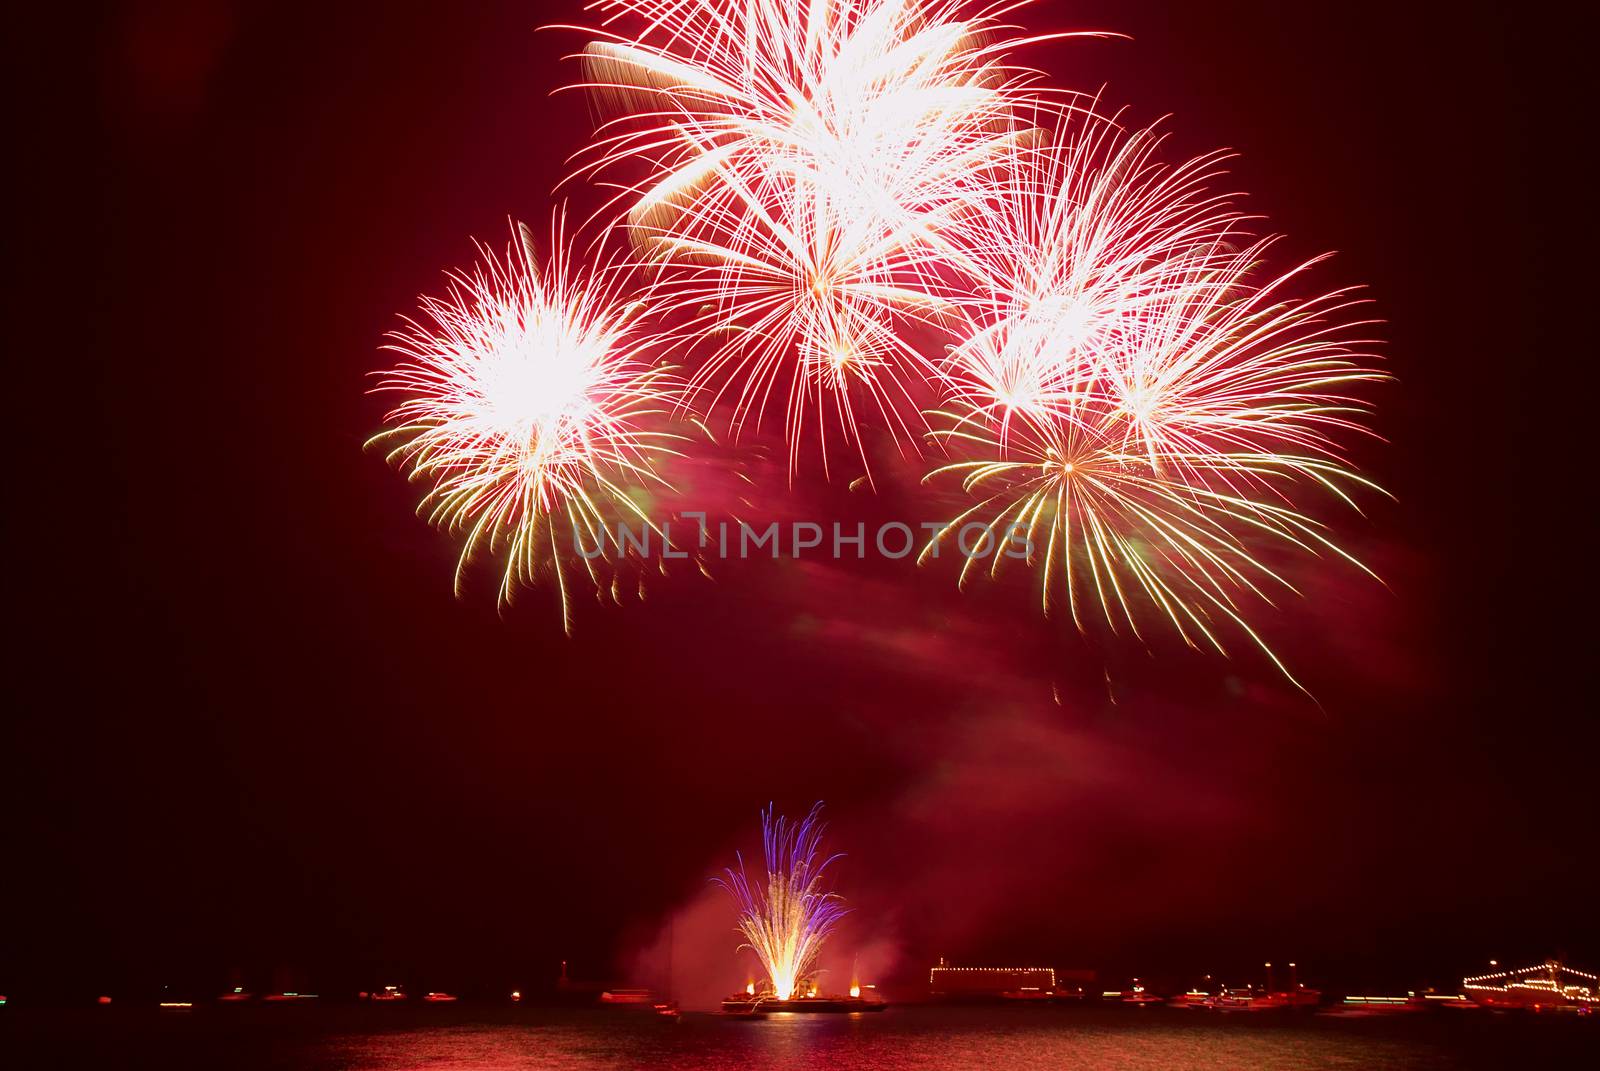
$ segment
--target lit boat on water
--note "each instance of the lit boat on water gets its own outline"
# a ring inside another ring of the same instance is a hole
[[[1138,978],[1134,978],[1130,987],[1125,990],[1103,991],[1101,997],[1103,1001],[1137,1007],[1144,1007],[1161,1004],[1162,998],[1148,991]]]
[[[881,1012],[888,1004],[875,996],[870,998],[863,995],[865,990],[873,990],[873,986],[864,986],[853,976],[848,995],[820,993],[814,979],[800,979],[790,997],[778,998],[768,982],[762,982],[759,987],[754,981],[747,984],[743,993],[732,994],[721,1003],[724,1015],[752,1018],[769,1013],[787,1012],[802,1013],[838,1013]]]
[[[1037,988],[1028,988],[1015,990],[1002,991],[999,995],[1001,1000],[1009,1003],[1031,1004],[1050,1003],[1054,1001],[1057,995],[1054,990],[1045,990]]]
[[[1320,1003],[1322,995],[1319,991],[1300,986],[1294,990],[1272,991],[1250,988],[1243,989],[1223,987],[1215,993],[1191,990],[1171,1001],[1172,1006],[1186,1009],[1232,1013],[1241,1012],[1314,1011]]]
[[[1291,986],[1287,989],[1277,989],[1273,984],[1272,964],[1267,963],[1267,984],[1265,988],[1250,986],[1240,988],[1223,985],[1214,990],[1192,989],[1171,1001],[1172,1006],[1186,1009],[1225,1012],[1313,1011],[1321,1004],[1322,993],[1298,983],[1297,964],[1289,964],[1292,973]]]
[[[942,959],[929,972],[929,996],[934,1000],[954,1003],[997,1002],[1031,1004],[1048,1003],[1058,999],[1085,1000],[1084,982],[1093,982],[1093,971],[1072,971],[1072,985],[1061,985],[1056,969],[1048,967],[1000,967],[952,966]]]
[[[1290,991],[1228,990],[1215,997],[1214,1010],[1225,1012],[1311,1011],[1317,1007],[1321,999],[1321,992],[1301,987]]]
[[[628,1011],[643,1012],[648,1011],[660,1017],[676,1020],[682,1015],[678,1002],[658,994],[653,989],[616,987],[603,991],[597,999],[601,1005],[614,1007]]]
[[[1351,995],[1344,997],[1340,1003],[1318,1014],[1338,1017],[1376,1017],[1413,1014],[1424,1010],[1430,1005],[1424,997],[1412,994],[1405,996],[1363,995]]]
[[[1462,983],[1465,994],[1475,1004],[1489,1008],[1571,1012],[1591,1015],[1600,1009],[1600,977],[1567,967],[1554,958],[1535,966],[1465,978]]]
[[[652,991],[646,988],[614,988],[603,991],[598,998],[600,1003],[612,1005],[654,1005],[655,997]]]
[[[723,1014],[749,1018],[764,1014],[784,1012],[801,1013],[844,1013],[881,1012],[888,1006],[886,1001],[840,995],[824,996],[807,996],[781,1000],[774,997],[758,997],[744,994],[727,997],[722,1003]]]

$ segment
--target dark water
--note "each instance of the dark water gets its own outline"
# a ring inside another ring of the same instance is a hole
[[[902,1007],[867,1016],[784,1016],[744,1023],[688,1014],[679,1022],[620,1011],[416,1006],[256,1007],[200,1007],[188,1013],[129,1007],[78,1010],[0,1009],[0,1066],[10,1071],[53,1067],[333,1071],[337,1069],[472,1071],[597,1068],[736,1069],[772,1068],[975,1069],[1260,1069],[1264,1071],[1309,1071],[1313,1069],[1600,1068],[1600,1021],[1452,1012],[1384,1019],[1222,1017],[1171,1009],[999,1008]]]

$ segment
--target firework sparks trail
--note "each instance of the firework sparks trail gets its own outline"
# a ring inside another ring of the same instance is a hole
[[[1239,627],[1289,674],[1243,615],[1244,602],[1293,589],[1257,548],[1262,543],[1350,559],[1296,503],[1300,489],[1314,486],[1353,506],[1351,490],[1376,487],[1347,467],[1337,447],[1342,434],[1363,431],[1364,403],[1347,393],[1354,384],[1385,378],[1370,368],[1349,291],[1302,299],[1289,292],[1312,263],[1262,282],[1261,266],[1272,240],[1244,240],[1225,201],[1204,194],[1209,157],[1171,171],[1147,168],[1148,134],[1117,144],[1092,134],[1092,142],[1066,146],[1058,160],[1021,160],[1014,209],[997,206],[992,229],[973,235],[973,256],[988,265],[988,290],[976,304],[974,337],[953,350],[947,373],[958,386],[935,434],[960,458],[929,475],[956,474],[978,502],[931,538],[920,560],[971,523],[1007,552],[965,561],[962,583],[986,560],[992,574],[1011,556],[1042,564],[1042,599],[1047,614],[1058,583],[1080,630],[1089,605],[1116,630],[1123,624],[1141,639],[1139,618],[1154,613],[1193,647],[1202,641],[1226,654],[1219,624]]]
[[[1222,158],[1214,154],[1168,169],[1154,158],[1160,139],[1151,129],[1124,136],[1111,122],[1090,118],[1072,136],[1016,148],[1001,194],[986,213],[949,232],[982,281],[964,309],[968,338],[952,348],[945,370],[952,398],[934,435],[963,458],[930,475],[957,474],[979,502],[931,539],[921,558],[974,522],[994,541],[1043,564],[1042,597],[1047,614],[1059,581],[1079,629],[1087,603],[1116,629],[1121,621],[1138,637],[1140,612],[1156,611],[1192,646],[1200,639],[1225,652],[1218,623],[1236,624],[1278,662],[1242,615],[1242,602],[1291,587],[1254,549],[1260,540],[1347,557],[1294,502],[1300,487],[1317,486],[1350,503],[1349,489],[1372,485],[1348,469],[1336,448],[1340,435],[1362,431],[1363,403],[1346,393],[1353,384],[1383,378],[1368,367],[1347,291],[1298,300],[1288,290],[1308,265],[1264,283],[1257,280],[1271,241],[1250,239],[1228,199],[1207,192]],[[980,560],[968,557],[960,578],[965,582]],[[988,568],[997,571],[1008,555],[995,553]]]
[[[918,440],[915,395],[935,371],[907,336],[920,323],[942,323],[950,313],[948,259],[939,234],[990,185],[989,162],[1031,134],[1017,119],[1022,105],[1045,109],[1032,72],[1009,65],[1005,54],[1027,43],[998,21],[1008,7],[977,9],[967,0],[830,0],[803,5],[787,0],[599,0],[611,21],[629,14],[645,24],[635,39],[613,36],[590,43],[584,53],[588,89],[619,117],[606,125],[579,174],[643,161],[649,175],[621,191],[628,226],[643,253],[657,264],[663,304],[689,317],[679,336],[687,344],[714,339],[691,384],[733,402],[733,426],[758,425],[775,395],[783,398],[792,472],[808,424],[815,424],[825,467],[830,434],[858,444],[866,461],[857,408],[865,402],[903,450]]]
[[[478,551],[506,555],[499,598],[509,602],[516,587],[552,573],[560,590],[565,628],[571,630],[570,558],[577,549],[590,582],[602,586],[595,562],[627,556],[608,521],[617,515],[655,527],[635,499],[641,487],[666,486],[653,467],[675,436],[653,428],[657,419],[681,405],[682,386],[669,369],[650,365],[646,351],[653,339],[640,328],[641,303],[623,298],[623,275],[609,262],[595,266],[574,259],[561,214],[553,217],[550,259],[541,267],[529,230],[519,224],[503,260],[480,243],[481,262],[470,272],[452,273],[446,296],[421,298],[421,315],[390,335],[389,348],[405,359],[381,378],[378,389],[406,396],[385,418],[389,427],[371,441],[389,446],[389,459],[428,487],[418,511],[436,525],[464,537],[455,580],[459,593],[466,565]]]
[[[387,419],[392,458],[429,488],[420,511],[465,538],[456,580],[476,550],[508,553],[500,595],[553,571],[572,621],[558,527],[625,559],[606,517],[649,519],[637,501],[667,443],[654,421],[700,397],[711,408],[727,403],[736,433],[782,405],[792,480],[804,437],[815,434],[827,472],[830,438],[854,443],[868,465],[863,428],[875,415],[903,452],[928,439],[953,457],[924,480],[953,474],[977,501],[929,541],[919,561],[977,524],[998,546],[1020,538],[1039,572],[1046,615],[1061,590],[1080,630],[1091,614],[1141,639],[1145,620],[1172,625],[1187,644],[1225,650],[1223,632],[1239,628],[1284,668],[1245,618],[1250,605],[1294,589],[1276,563],[1288,551],[1347,558],[1305,500],[1324,493],[1353,508],[1357,491],[1379,490],[1345,459],[1346,438],[1369,433],[1359,386],[1380,379],[1351,290],[1301,296],[1311,261],[1282,274],[1266,268],[1273,246],[1216,186],[1225,154],[1164,165],[1156,129],[1128,132],[1091,99],[1055,93],[1009,56],[1036,40],[1001,21],[1025,0],[811,0],[593,0],[604,24],[583,52],[585,88],[609,115],[571,177],[626,172],[605,215],[631,239],[637,264],[578,267],[556,224],[553,261],[541,270],[527,243],[460,276],[390,346],[408,358],[379,387],[408,395]],[[626,267],[640,267],[664,332],[648,340],[616,282]],[[688,384],[646,360],[646,344],[699,357]],[[770,872],[774,836],[809,843],[815,813],[797,828],[766,820]],[[1000,569],[1007,553],[967,556],[961,574]],[[749,937],[768,965],[787,963],[769,938]],[[918,348],[933,333],[951,342],[937,360]],[[942,408],[919,411],[931,392]]]
[[[768,809],[762,814],[765,883],[750,881],[742,858],[718,880],[734,899],[738,910],[738,928],[746,943],[740,947],[753,950],[767,973],[773,994],[779,1001],[795,997],[800,982],[810,974],[823,944],[848,910],[827,884],[827,870],[841,855],[821,856],[821,840],[826,828],[821,819],[822,804],[818,802],[801,822],[794,823]]]
[[[1211,153],[1172,169],[1156,158],[1162,137],[1154,128],[1125,135],[1115,120],[1098,118],[1091,108],[1076,118],[1078,125],[1009,147],[995,187],[983,210],[959,218],[947,232],[948,247],[977,283],[960,304],[962,324],[944,366],[947,393],[955,402],[998,418],[1003,436],[1012,414],[1066,409],[1161,305],[1206,284],[1209,275],[1244,221],[1225,198],[1207,191],[1225,156]]]

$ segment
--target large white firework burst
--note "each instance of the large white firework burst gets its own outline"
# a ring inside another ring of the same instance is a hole
[[[617,525],[655,525],[640,503],[643,489],[663,483],[654,466],[674,436],[661,429],[662,418],[682,403],[681,384],[668,369],[652,365],[654,338],[641,328],[642,303],[625,295],[625,276],[611,264],[575,260],[561,214],[552,223],[549,261],[540,263],[529,230],[519,225],[503,259],[480,244],[481,261],[470,271],[452,274],[445,296],[421,298],[421,315],[391,335],[389,347],[404,359],[380,380],[379,389],[405,395],[385,419],[389,427],[373,440],[388,445],[390,458],[428,488],[418,511],[434,523],[464,537],[457,572],[458,591],[467,562],[479,551],[505,555],[500,598],[510,600],[517,586],[551,574],[561,590],[564,624],[572,628],[568,573],[575,559],[597,584],[596,562],[622,552]]]
[[[860,445],[859,407],[865,405],[902,447],[916,444],[916,399],[935,370],[916,345],[918,324],[942,324],[950,314],[951,260],[942,253],[941,232],[991,186],[991,163],[1032,132],[1018,116],[1044,108],[1032,73],[1006,59],[1024,40],[999,21],[1008,7],[981,7],[961,0],[604,0],[596,6],[614,18],[631,17],[635,34],[594,41],[584,52],[588,87],[605,109],[622,113],[605,127],[579,173],[633,165],[644,173],[621,190],[626,222],[642,252],[659,266],[658,291],[665,306],[687,317],[678,336],[702,348],[692,385],[731,401],[734,427],[755,423],[780,398],[793,467],[803,436],[814,429],[826,464],[830,435]]]

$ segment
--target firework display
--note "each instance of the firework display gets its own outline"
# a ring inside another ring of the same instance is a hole
[[[738,928],[746,943],[742,947],[753,951],[767,972],[772,997],[782,1002],[801,994],[799,986],[811,973],[822,946],[847,911],[841,898],[828,887],[828,869],[840,856],[822,854],[821,843],[826,827],[821,818],[822,803],[818,802],[801,822],[793,822],[769,808],[762,816],[765,875],[753,881],[746,872],[742,857],[719,881],[733,897],[738,911]]]
[[[779,410],[791,484],[812,455],[826,474],[843,459],[870,477],[869,436],[914,456],[928,451],[927,492],[964,495],[934,526],[919,561],[976,538],[995,553],[964,555],[959,577],[1033,567],[1046,614],[1062,604],[1080,630],[1095,622],[1140,640],[1158,624],[1191,645],[1228,653],[1241,636],[1283,668],[1250,617],[1296,589],[1286,563],[1298,554],[1354,562],[1326,518],[1375,488],[1347,457],[1352,439],[1369,434],[1364,387],[1379,379],[1369,323],[1353,290],[1316,288],[1321,259],[1275,267],[1278,245],[1223,187],[1225,153],[1168,163],[1161,129],[1136,129],[1098,99],[1051,88],[1019,59],[1039,38],[1010,25],[1021,4],[929,0],[596,0],[579,86],[601,114],[593,140],[576,153],[571,178],[610,186],[596,244],[626,251],[596,267],[576,263],[558,235],[551,266],[540,269],[524,246],[460,278],[395,340],[406,361],[382,382],[407,397],[390,415],[393,457],[428,487],[423,514],[464,536],[463,566],[477,549],[507,553],[502,592],[552,574],[566,594],[567,529],[611,554],[625,551],[605,521],[617,515],[656,525],[636,486],[654,483],[671,415],[753,433]],[[683,382],[665,371],[669,360],[687,365]]]
[[[392,334],[389,347],[405,359],[382,379],[379,389],[405,394],[376,441],[391,443],[389,457],[429,488],[419,510],[432,522],[464,536],[457,576],[478,549],[506,557],[500,595],[509,601],[517,585],[548,571],[561,589],[565,621],[571,627],[567,574],[576,555],[590,579],[598,582],[595,562],[628,551],[616,541],[612,518],[632,516],[651,524],[631,493],[638,486],[661,482],[652,462],[669,448],[669,435],[652,425],[679,402],[680,388],[670,370],[649,363],[649,337],[637,328],[641,305],[618,294],[618,274],[609,266],[574,262],[560,215],[552,225],[550,260],[541,266],[529,230],[519,226],[503,260],[481,246],[482,262],[471,272],[453,274],[445,297],[421,299],[421,318]]]
[[[1209,185],[1220,176],[1220,153],[1165,168],[1156,155],[1162,139],[1154,129],[1126,135],[1115,121],[1099,119],[1089,113],[1056,128],[1038,127],[1035,138],[1008,147],[989,198],[947,231],[947,244],[975,281],[960,304],[961,321],[944,367],[948,396],[1006,427],[1013,413],[1039,415],[1050,409],[1070,408],[1085,381],[1118,355],[1133,352],[1131,329],[1152,319],[1159,305],[1199,286],[1244,220]]]
[[[1167,169],[1152,159],[1159,140],[1151,130],[1125,136],[1108,123],[1089,119],[1075,135],[1020,149],[992,206],[951,236],[984,271],[968,309],[966,339],[951,348],[946,368],[951,400],[932,436],[947,443],[954,459],[929,476],[955,475],[979,501],[936,533],[922,557],[972,524],[991,545],[1014,544],[1009,553],[965,556],[962,580],[983,565],[997,572],[1010,557],[1041,565],[1044,609],[1060,589],[1081,629],[1085,605],[1138,636],[1141,615],[1165,619],[1192,646],[1199,640],[1226,653],[1217,624],[1232,623],[1278,662],[1242,614],[1244,602],[1292,589],[1255,548],[1264,543],[1347,557],[1296,503],[1307,491],[1330,493],[1351,505],[1350,489],[1373,486],[1343,463],[1336,446],[1340,434],[1360,431],[1365,408],[1351,387],[1381,377],[1367,366],[1362,329],[1347,291],[1297,298],[1293,286],[1312,264],[1278,277],[1263,274],[1273,242],[1248,237],[1244,219],[1208,190],[1216,156]]]
[[[605,0],[600,9],[645,21],[639,37],[596,40],[584,52],[589,89],[607,111],[619,112],[587,155],[586,172],[642,165],[645,176],[624,188],[625,226],[646,256],[665,265],[658,292],[664,309],[687,312],[679,337],[718,339],[696,370],[693,385],[732,402],[734,426],[758,423],[769,404],[782,405],[793,467],[808,432],[814,433],[825,466],[833,437],[860,446],[859,407],[873,411],[901,445],[916,445],[918,385],[929,377],[928,361],[910,338],[921,324],[938,324],[949,311],[949,258],[942,255],[941,231],[968,211],[989,185],[992,159],[1031,133],[1021,119],[1024,104],[1040,107],[1030,73],[1009,66],[1004,56],[1019,43],[987,14],[949,0],[796,4],[788,0]]]

